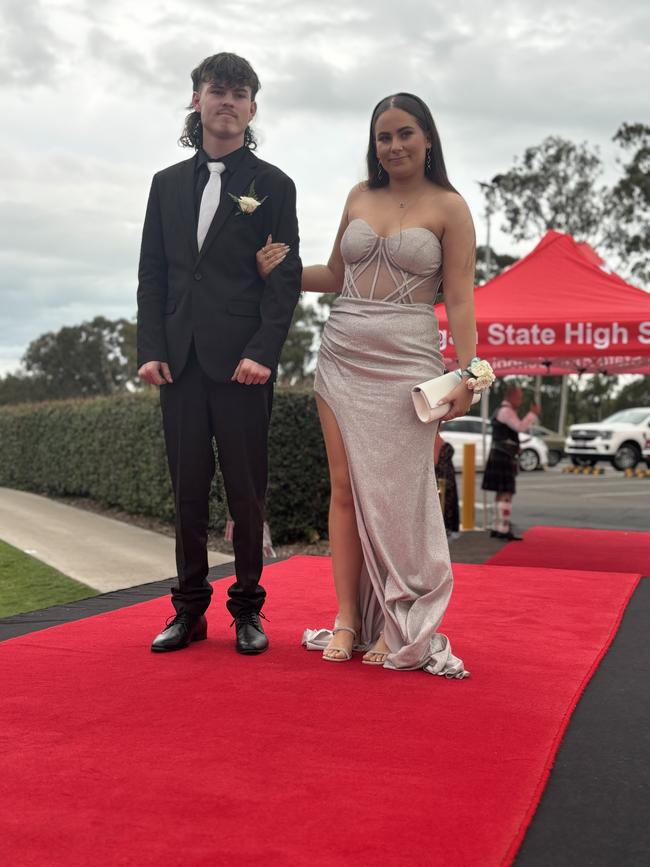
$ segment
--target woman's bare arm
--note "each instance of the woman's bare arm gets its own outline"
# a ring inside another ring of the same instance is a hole
[[[474,308],[475,236],[472,218],[466,203],[460,196],[451,193],[445,204],[445,221],[442,239],[443,257],[443,280],[444,302],[450,329],[461,369],[465,368],[476,354],[476,326]]]
[[[301,290],[305,292],[330,293],[340,293],[343,285],[344,277],[344,264],[340,250],[341,240],[349,221],[349,210],[351,202],[360,188],[356,186],[348,195],[332,250],[327,265],[311,265],[303,268]],[[257,255],[258,269],[263,279],[282,261],[281,250],[281,244],[272,244],[269,238],[266,246],[259,251]],[[264,253],[273,249],[275,254],[266,258]]]
[[[302,291],[311,291],[321,293],[340,293],[343,285],[344,273],[344,265],[340,249],[341,240],[349,221],[348,213],[351,199],[354,193],[352,190],[347,199],[337,233],[327,265],[318,265],[308,266],[303,269],[302,286]]]
[[[445,197],[444,210],[444,225],[442,235],[444,300],[448,321],[460,366],[463,370],[476,354],[476,330],[473,295],[474,287],[475,239],[473,223],[468,207],[462,198],[452,193]],[[464,380],[456,385],[440,403],[451,403],[450,409],[440,421],[447,421],[467,413],[471,405],[472,395]]]

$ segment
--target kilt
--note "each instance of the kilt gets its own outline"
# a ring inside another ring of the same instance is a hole
[[[483,476],[482,489],[502,493],[516,493],[516,477],[518,470],[518,457],[497,445],[493,445],[490,451]]]

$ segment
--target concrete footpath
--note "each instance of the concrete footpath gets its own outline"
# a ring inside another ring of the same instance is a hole
[[[175,574],[174,539],[166,536],[90,512],[75,508],[31,493],[0,487],[0,539],[50,565],[69,577],[77,580],[102,593],[122,589],[171,577]],[[216,552],[208,552],[209,566],[219,565],[231,561],[233,557]]]

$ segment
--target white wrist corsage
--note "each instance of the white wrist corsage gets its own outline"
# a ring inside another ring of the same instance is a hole
[[[468,377],[466,382],[467,388],[474,392],[480,392],[486,389],[494,382],[496,378],[492,368],[488,362],[477,357],[474,357],[463,371]]]

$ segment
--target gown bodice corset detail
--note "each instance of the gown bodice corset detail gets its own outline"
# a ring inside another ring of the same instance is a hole
[[[349,223],[342,237],[341,252],[345,267],[344,285],[340,294],[342,298],[362,299],[402,304],[434,304],[442,282],[442,252],[440,240],[429,229],[417,227],[408,228],[387,237],[379,236],[365,220],[357,218]]]

